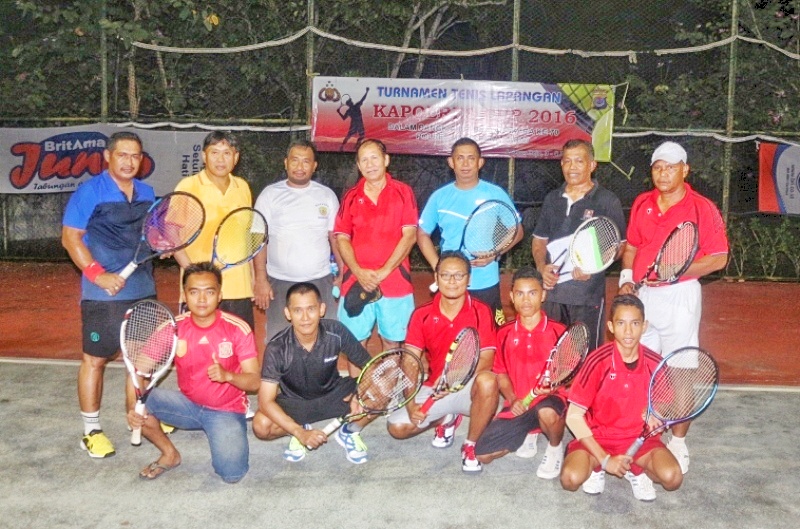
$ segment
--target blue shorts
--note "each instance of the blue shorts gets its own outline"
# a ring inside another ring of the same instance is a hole
[[[371,335],[373,328],[377,322],[379,335],[389,341],[401,342],[405,340],[410,317],[415,308],[413,294],[408,294],[407,296],[390,298],[384,297],[372,303],[367,304],[361,314],[351,318],[344,308],[344,303],[339,304],[337,316],[339,320],[348,328],[359,341],[367,340]]]

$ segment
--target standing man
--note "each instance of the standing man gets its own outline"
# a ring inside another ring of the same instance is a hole
[[[695,259],[677,283],[658,287],[642,286],[638,293],[648,315],[648,328],[642,337],[642,344],[664,356],[682,347],[699,345],[699,328],[701,319],[702,297],[699,278],[724,268],[727,262],[729,248],[724,221],[715,204],[695,191],[685,181],[690,171],[685,150],[677,143],[667,141],[654,150],[651,161],[651,174],[655,189],[637,196],[632,207],[628,232],[628,244],[623,257],[619,294],[634,293],[634,285],[641,280],[671,231],[686,220],[697,224],[699,235],[699,247]],[[667,446],[677,459],[684,474],[689,470],[689,455],[685,440],[690,421],[672,427],[673,436]]]
[[[144,416],[137,414],[131,405],[128,414],[128,422],[132,428],[141,427],[143,436],[159,449],[161,455],[138,474],[142,480],[154,480],[181,464],[181,455],[159,425],[159,419],[184,430],[203,430],[210,444],[212,465],[216,473],[227,483],[235,483],[242,479],[249,469],[249,449],[245,414],[248,406],[245,391],[257,391],[259,383],[257,351],[251,329],[239,318],[218,310],[221,299],[221,272],[211,262],[201,262],[188,266],[184,271],[182,282],[188,312],[177,316],[178,345],[175,360],[179,391],[155,387],[148,397]]]
[[[565,183],[545,197],[532,242],[532,252],[536,267],[542,273],[545,289],[549,290],[543,308],[550,317],[567,325],[582,320],[589,328],[589,346],[591,351],[602,343],[605,332],[605,272],[589,275],[569,263],[570,272],[558,273],[560,266],[569,256],[565,253],[558,262],[552,262],[564,249],[568,248],[571,237],[583,221],[596,216],[607,216],[617,225],[621,234],[625,233],[625,219],[619,199],[611,192],[592,179],[592,173],[597,167],[592,144],[582,140],[570,140],[563,147],[561,165]],[[620,247],[620,255],[625,245],[624,240]]]
[[[267,220],[269,232],[268,247],[254,258],[256,305],[267,312],[266,342],[290,325],[285,317],[282,305],[289,288],[295,283],[306,282],[314,284],[321,293],[323,303],[331,309],[336,306],[332,293],[333,285],[341,286],[341,275],[333,279],[331,273],[330,257],[333,252],[338,268],[342,270],[342,263],[333,236],[334,222],[339,209],[338,199],[331,189],[311,179],[317,167],[317,153],[315,145],[311,141],[301,140],[290,144],[284,163],[287,179],[267,186],[256,200],[255,207]],[[335,318],[335,310],[330,312]]]
[[[213,251],[213,239],[217,228],[226,215],[235,209],[253,205],[249,184],[243,179],[232,174],[240,156],[237,139],[228,132],[214,131],[207,135],[203,143],[202,157],[205,168],[193,176],[183,178],[176,187],[176,191],[188,192],[200,200],[205,210],[205,223],[200,234],[184,251],[190,262],[210,261]],[[242,318],[253,329],[254,319],[252,301],[254,296],[253,287],[253,274],[251,266],[244,265],[226,269],[223,273],[223,284],[221,309]],[[185,301],[182,292],[181,301]]]
[[[414,309],[413,289],[411,281],[409,255],[416,239],[418,212],[415,196],[410,186],[394,179],[387,171],[390,158],[383,143],[375,139],[367,139],[360,144],[356,153],[356,164],[363,178],[343,196],[341,208],[336,219],[334,231],[340,254],[345,266],[342,281],[342,294],[344,298],[357,282],[368,293],[380,288],[382,295],[380,299],[366,305],[360,314],[349,315],[344,303],[340,303],[338,317],[360,341],[366,344],[376,322],[384,350],[396,346],[405,339],[409,318]]]
[[[500,200],[515,208],[508,194],[500,187],[480,179],[479,173],[485,162],[478,144],[470,138],[461,138],[453,144],[448,162],[455,175],[455,181],[440,188],[431,195],[422,212],[417,233],[417,242],[423,255],[430,265],[435,271],[439,256],[431,237],[435,229],[439,227],[441,240],[441,251],[458,250],[466,221],[474,209],[487,200]],[[471,261],[472,275],[468,288],[471,295],[489,305],[498,324],[502,324],[505,320],[503,313],[499,284],[499,266],[498,259],[493,257],[475,259]],[[523,231],[520,227],[514,240],[503,252],[508,251],[523,238]]]
[[[425,364],[429,366],[428,377],[413,401],[386,418],[389,434],[398,439],[408,439],[435,426],[435,434],[432,444],[435,448],[447,448],[453,445],[455,433],[463,414],[470,417],[468,432],[461,449],[462,470],[466,472],[479,472],[483,468],[475,453],[475,444],[498,409],[498,387],[496,375],[491,371],[496,347],[494,316],[488,306],[468,293],[467,288],[470,278],[470,263],[462,253],[457,251],[444,251],[438,261],[435,272],[439,289],[433,300],[416,309],[411,318],[405,348],[420,357],[424,354]],[[450,345],[461,331],[468,326],[478,330],[480,352],[476,373],[466,386],[456,393],[440,394],[426,415],[420,409],[429,396],[433,395],[433,387],[441,376]]]
[[[143,156],[141,139],[135,133],[119,132],[109,138],[104,154],[107,169],[78,188],[69,200],[63,218],[62,243],[74,264],[82,271],[81,306],[83,353],[78,374],[78,398],[84,425],[84,435],[80,445],[93,458],[103,458],[115,455],[114,447],[102,430],[100,415],[104,373],[107,363],[118,351],[120,326],[126,311],[135,301],[156,296],[151,261],[140,265],[127,280],[117,275],[133,258],[140,237],[143,219],[155,198],[153,189],[136,179]]]

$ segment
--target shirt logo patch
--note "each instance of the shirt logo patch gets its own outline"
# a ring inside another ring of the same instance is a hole
[[[585,220],[594,217],[594,210],[590,209],[585,209],[582,218]]]
[[[233,356],[233,346],[231,342],[224,341],[219,344],[218,349],[218,354],[219,358],[229,358]]]
[[[209,341],[205,335],[198,341],[198,344],[203,345],[208,345],[209,343]]]
[[[329,363],[338,359],[338,355],[336,356],[331,357],[323,359],[324,363]]]
[[[327,205],[323,204],[321,204],[317,206],[319,215],[321,218],[327,218],[329,213],[329,209]]]

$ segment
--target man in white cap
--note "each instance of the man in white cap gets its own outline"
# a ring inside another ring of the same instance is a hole
[[[691,188],[685,181],[690,170],[685,149],[676,143],[669,141],[660,145],[652,154],[651,173],[655,189],[641,194],[633,203],[627,233],[627,246],[623,255],[619,294],[628,294],[634,292],[634,285],[640,281],[662,245],[673,229],[683,222],[692,221],[698,226],[699,248],[693,262],[677,282],[671,285],[651,287],[643,285],[637,294],[643,302],[648,319],[648,327],[641,339],[641,343],[664,356],[682,347],[698,346],[702,304],[699,278],[724,268],[728,257],[728,243],[724,222],[717,206]],[[689,454],[685,442],[685,436],[689,428],[689,421],[672,427],[672,438],[667,445],[680,464],[683,473],[688,472]]]

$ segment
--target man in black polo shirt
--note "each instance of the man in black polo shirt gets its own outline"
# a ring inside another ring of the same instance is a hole
[[[625,219],[619,199],[610,191],[599,185],[591,176],[597,165],[592,144],[582,140],[570,140],[563,147],[561,165],[565,183],[549,193],[545,198],[538,221],[533,233],[532,252],[536,267],[542,274],[547,295],[543,307],[548,316],[567,325],[580,321],[584,322],[590,330],[589,350],[593,350],[603,342],[604,332],[605,272],[589,275],[567,263],[559,276],[558,270],[563,261],[570,258],[565,254],[554,263],[553,259],[558,258],[563,248],[568,248],[571,236],[585,219],[598,216],[606,216],[616,224],[623,236],[626,232]],[[621,255],[625,245],[624,240],[616,257]]]
[[[328,441],[322,430],[311,428],[310,423],[341,416],[360,409],[354,396],[356,385],[354,378],[340,376],[337,366],[339,354],[343,353],[351,363],[361,368],[371,359],[370,355],[350,331],[338,321],[322,319],[325,313],[325,304],[321,302],[320,292],[312,283],[294,284],[287,292],[285,314],[292,325],[278,333],[267,345],[262,368],[262,380],[259,392],[259,409],[253,420],[253,430],[256,438],[270,440],[287,435],[292,436],[283,457],[287,460],[296,463],[304,458],[308,448],[315,449]],[[335,433],[337,442],[345,448],[347,459],[355,465],[367,462],[367,448],[360,436],[361,429],[375,417],[368,416],[360,420],[346,424]]]

